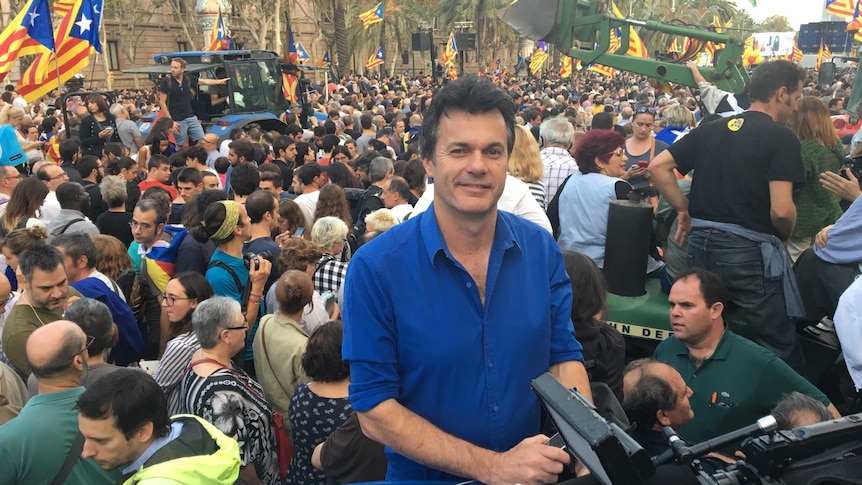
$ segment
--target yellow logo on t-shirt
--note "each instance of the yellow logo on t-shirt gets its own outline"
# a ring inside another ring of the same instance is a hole
[[[727,125],[729,130],[733,132],[740,130],[744,122],[744,119],[740,118],[733,118],[728,121]]]

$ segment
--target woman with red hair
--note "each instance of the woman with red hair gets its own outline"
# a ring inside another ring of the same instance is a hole
[[[574,154],[580,172],[575,172],[558,192],[559,220],[559,234],[558,243],[561,249],[579,252],[591,258],[599,268],[603,268],[608,217],[608,207],[611,201],[627,199],[632,187],[629,183],[621,178],[626,172],[625,138],[613,130],[591,130],[579,141]],[[664,264],[650,257],[645,271],[649,274],[660,270]]]

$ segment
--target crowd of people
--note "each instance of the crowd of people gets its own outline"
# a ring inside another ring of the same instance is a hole
[[[389,479],[553,484],[571,461],[567,452],[548,446],[539,426],[540,406],[528,383],[546,371],[590,400],[603,385],[621,404],[636,439],[654,455],[668,449],[659,430],[669,425],[693,443],[748,425],[774,409],[788,428],[854,412],[853,402],[834,402],[801,375],[805,367],[797,329],[844,350],[856,389],[862,387],[859,352],[846,337],[858,334],[859,314],[846,310],[859,295],[861,192],[856,173],[845,166],[851,140],[839,140],[828,111],[850,104],[846,83],[819,87],[808,72],[782,60],[755,69],[746,94],[721,93],[701,78],[700,92],[683,86],[666,94],[641,77],[624,73],[610,80],[584,70],[571,79],[504,80],[472,75],[437,86],[427,79],[349,77],[309,94],[308,126],[300,126],[302,106],[290,107],[285,133],[267,132],[255,123],[234,129],[226,140],[203,132],[190,108],[197,81],[174,59],[171,73],[153,90],[122,91],[112,105],[99,93],[67,100],[68,127],[49,97],[28,105],[10,89],[0,96],[0,123],[13,126],[27,161],[0,167],[0,244],[5,268],[0,285],[0,483],[136,483],[169,478],[176,483],[334,484]],[[668,297],[672,334],[649,359],[626,363],[624,338],[609,325],[604,277],[609,204],[635,197],[654,203],[655,214],[644,274],[659,280]],[[161,115],[143,137],[133,120],[161,109]]]

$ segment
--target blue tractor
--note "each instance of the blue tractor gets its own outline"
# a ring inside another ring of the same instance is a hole
[[[227,50],[166,53],[155,56],[155,65],[137,67],[123,71],[129,73],[147,74],[157,84],[162,77],[170,74],[170,63],[173,58],[183,58],[187,63],[185,73],[205,79],[231,78],[227,85],[200,85],[198,91],[193,99],[193,109],[200,120],[205,132],[217,134],[222,139],[226,139],[233,128],[239,128],[253,123],[259,125],[262,130],[284,133],[287,125],[281,119],[287,107],[282,87],[282,61],[273,51],[259,50]],[[155,120],[155,115],[144,116],[139,123],[141,134],[146,136]]]

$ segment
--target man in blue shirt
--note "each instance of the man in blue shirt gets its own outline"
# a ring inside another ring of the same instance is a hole
[[[529,388],[530,381],[548,370],[567,388],[574,387],[590,398],[589,384],[570,318],[572,294],[561,253],[549,233],[538,226],[495,208],[505,185],[507,161],[514,142],[513,102],[487,79],[469,75],[445,87],[434,99],[420,131],[420,151],[427,172],[435,178],[435,201],[429,210],[382,234],[359,250],[348,267],[345,290],[343,354],[351,369],[350,398],[365,434],[386,446],[389,480],[449,480],[464,476],[486,483],[553,484],[569,459],[564,451],[544,444],[547,438],[539,434],[539,401]]]

